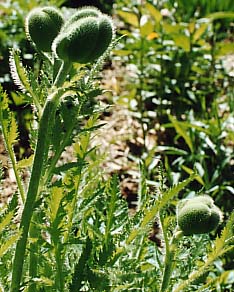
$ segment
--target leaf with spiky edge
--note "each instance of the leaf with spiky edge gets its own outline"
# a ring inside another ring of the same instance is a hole
[[[20,237],[20,232],[18,232],[16,233],[6,239],[8,240],[3,243],[1,243],[0,252],[0,257],[1,257],[15,244]]]
[[[10,72],[15,85],[17,85],[21,91],[25,93],[25,92],[30,90],[30,84],[28,78],[27,73],[25,69],[22,64],[20,56],[20,50],[12,49],[10,51],[9,63],[10,67]]]
[[[20,234],[19,232],[15,232],[15,225],[13,224],[12,223],[15,218],[18,208],[18,198],[17,194],[14,194],[12,198],[8,204],[1,210],[0,219],[0,230],[1,238],[0,257],[1,257],[8,251],[17,240],[19,238]],[[9,234],[9,229],[14,230],[14,231],[13,235],[11,231]]]
[[[0,105],[0,121],[2,128],[3,134],[5,139],[5,143],[11,147],[11,146],[17,142],[18,133],[18,129],[16,121],[13,115],[10,111],[8,104],[9,101],[8,100],[7,94],[1,90]]]
[[[30,84],[30,80],[26,70],[23,65],[20,56],[20,51],[15,49],[11,49],[10,52],[9,62],[11,75],[14,82],[25,95],[25,100],[31,104],[33,103],[36,107],[39,112],[40,114],[42,110],[42,109],[38,98],[35,92],[32,88]]]
[[[25,194],[22,182],[20,178],[20,174],[18,172],[17,168],[17,164],[15,154],[13,148],[14,144],[17,142],[18,136],[18,127],[14,116],[12,112],[10,112],[9,105],[8,106],[9,100],[6,93],[3,90],[1,86],[0,89],[0,120],[1,128],[4,139],[5,145],[10,158],[16,179],[19,191],[20,194],[23,202],[25,198]]]

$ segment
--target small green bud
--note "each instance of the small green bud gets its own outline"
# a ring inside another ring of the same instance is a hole
[[[52,47],[53,51],[56,53],[57,57],[61,59],[66,62],[77,62],[83,64],[95,61],[98,58],[106,51],[110,44],[113,38],[114,34],[114,30],[112,20],[107,16],[101,14],[100,16],[96,17],[91,16],[83,17],[76,21],[72,23],[71,27],[64,26],[68,28],[63,30],[54,41]]]
[[[210,196],[206,195],[201,195],[194,197],[188,201],[191,202],[191,201],[194,202],[203,203],[210,207],[214,206],[214,202],[212,198]]]
[[[47,6],[49,7],[36,8],[31,11],[27,16],[25,26],[26,34],[30,40],[34,43],[39,50],[45,52],[51,52],[51,46],[53,41],[59,33],[64,22],[62,15],[56,8]]]
[[[222,219],[222,215],[220,209],[214,205],[212,198],[208,196],[199,196],[194,198],[182,201],[182,203],[178,205],[177,214],[177,221],[178,225],[185,235],[199,234],[208,233],[217,228]]]

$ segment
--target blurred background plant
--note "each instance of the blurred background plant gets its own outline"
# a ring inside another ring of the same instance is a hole
[[[153,177],[154,167],[149,166],[154,162],[156,154],[163,159],[170,183],[174,184],[195,168],[201,176],[186,195],[190,195],[196,190],[202,189],[214,197],[218,203],[228,211],[232,209],[232,201],[234,193],[233,182],[233,115],[234,86],[232,65],[227,67],[226,62],[233,62],[234,45],[232,36],[234,15],[232,1],[226,1],[222,8],[217,5],[218,1],[212,1],[213,5],[209,5],[207,1],[194,1],[188,4],[183,1],[174,2],[170,1],[118,1],[115,6],[116,13],[122,21],[122,29],[119,33],[126,36],[115,51],[117,59],[121,59],[126,67],[126,74],[124,91],[116,97],[117,102],[128,107],[139,121],[142,129],[142,149],[141,158],[144,158],[149,174],[149,179]],[[149,143],[149,139],[153,132],[155,143]]]

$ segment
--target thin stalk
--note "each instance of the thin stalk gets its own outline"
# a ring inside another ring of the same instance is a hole
[[[162,118],[163,111],[162,98],[164,91],[164,66],[163,57],[162,48],[164,48],[163,44],[164,40],[163,27],[161,21],[159,23],[159,33],[161,34],[160,43],[161,46],[160,51],[160,58],[159,62],[160,66],[159,85],[159,104],[159,108],[158,110],[159,114],[158,118],[160,123],[160,118]]]
[[[15,177],[17,185],[20,195],[21,198],[23,203],[25,202],[25,197],[26,197],[24,188],[22,184],[22,182],[20,176],[18,172],[16,158],[14,152],[12,148],[9,144],[7,138],[6,131],[5,127],[2,127],[2,133],[3,131],[4,140],[6,141],[5,145],[6,144],[7,151],[9,155],[11,162]]]
[[[215,73],[216,69],[215,62],[215,57],[216,41],[215,26],[214,22],[212,22],[212,30],[213,34],[211,44],[211,67],[210,74],[212,78],[212,84],[213,88],[216,88],[215,79]],[[214,94],[213,103],[213,112],[218,125],[219,131],[220,133],[222,129],[221,121],[219,117],[219,112],[217,98],[217,89]]]
[[[69,72],[72,66],[72,63],[67,62],[63,62],[61,65],[61,66],[56,77],[53,85],[58,88],[61,87],[66,79],[67,75]]]
[[[178,240],[180,239],[184,232],[175,230],[174,234],[170,241],[170,243],[167,236],[167,231],[163,223],[162,213],[161,215],[160,213],[160,218],[165,245],[165,253],[164,266],[163,277],[161,285],[160,292],[164,292],[168,291],[169,286],[172,273],[174,265],[174,261],[177,245]]]
[[[27,88],[28,91],[31,96],[32,96],[33,102],[36,107],[38,113],[38,117],[41,118],[42,114],[42,110],[43,110],[41,105],[40,104],[39,100],[36,94],[35,93],[31,88],[30,86],[29,88]]]
[[[146,150],[146,135],[147,131],[145,130],[144,123],[143,118],[144,120],[144,111],[145,113],[144,106],[143,94],[144,78],[144,73],[145,69],[144,62],[145,55],[144,50],[144,44],[145,40],[142,36],[141,38],[140,47],[140,68],[139,85],[140,89],[139,87],[138,109],[140,113],[141,117],[140,123],[141,125],[144,145],[144,150]]]

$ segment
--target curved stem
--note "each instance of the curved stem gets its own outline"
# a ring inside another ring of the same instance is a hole
[[[69,72],[72,66],[72,63],[68,62],[63,62],[58,72],[53,85],[58,88],[59,86],[60,88],[66,79],[67,75]]]

